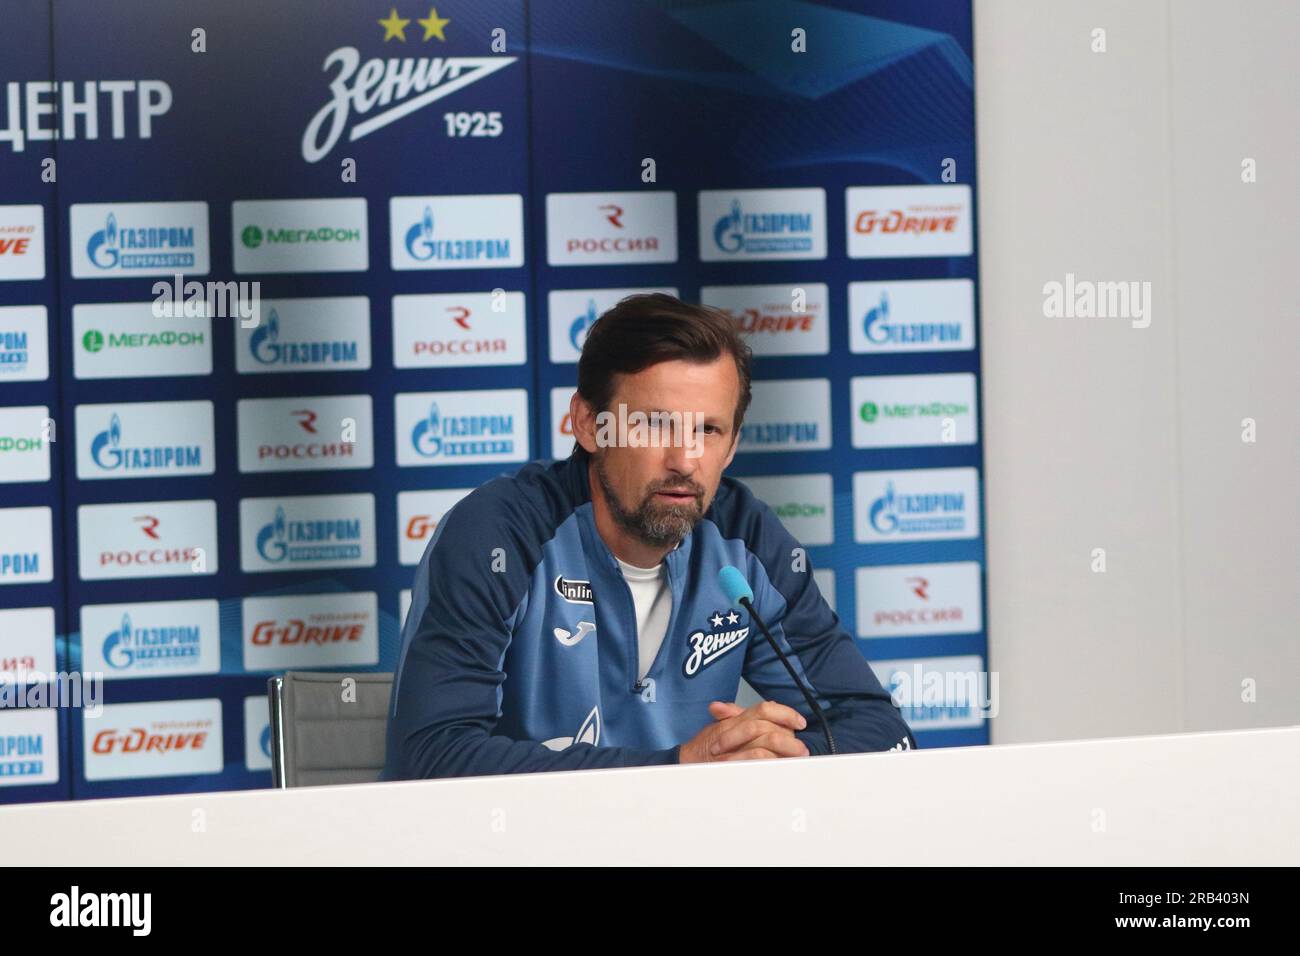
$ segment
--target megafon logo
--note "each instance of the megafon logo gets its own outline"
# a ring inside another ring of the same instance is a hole
[[[301,144],[303,160],[313,164],[328,155],[346,131],[352,143],[513,64],[517,58],[508,56],[474,57],[410,57],[372,58],[363,63],[356,47],[343,46],[326,55],[321,71],[336,71],[329,83],[330,101],[315,114],[306,127]],[[451,20],[437,17],[436,9],[431,9],[429,18],[415,21],[424,29],[423,42],[435,38],[446,43],[445,29]],[[377,22],[384,27],[383,43],[391,39],[406,42],[405,32],[411,20],[397,18],[395,8],[388,18]],[[352,123],[353,112],[359,121]]]
[[[104,228],[92,233],[87,243],[86,256],[96,268],[110,270],[119,267],[126,269],[190,268],[196,266],[194,227],[172,226],[145,226],[133,228],[119,228],[115,214],[111,212],[107,214]]]

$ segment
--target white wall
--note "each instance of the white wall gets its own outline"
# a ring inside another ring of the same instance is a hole
[[[1300,307],[1294,278],[1300,265],[1300,196],[1293,165],[1300,151],[1295,64],[1300,38],[1300,5],[1292,0],[1097,2],[975,1],[975,45],[988,537],[990,666],[1001,674],[1001,711],[992,728],[995,743],[1300,724],[1300,506],[1297,502],[1300,444],[1296,410],[1300,379]],[[1150,281],[1152,324],[1140,330],[1125,318],[1044,318],[1042,286],[1069,273],[1093,281]],[[1257,183],[1240,180],[1245,156],[1257,160]],[[1243,444],[1241,420],[1257,421],[1257,442]],[[1105,28],[1107,52],[1094,54],[1092,30]],[[1091,570],[1094,548],[1105,548],[1106,573]],[[1242,702],[1242,681],[1255,681],[1257,702]]]

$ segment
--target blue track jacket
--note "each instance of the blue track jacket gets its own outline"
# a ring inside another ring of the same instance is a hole
[[[616,767],[678,763],[678,747],[713,722],[708,702],[734,700],[742,676],[761,696],[796,708],[809,722],[797,735],[814,755],[828,752],[819,724],[767,641],[743,608],[729,605],[718,581],[719,569],[730,564],[743,571],[754,593],[754,605],[827,716],[839,753],[914,749],[909,728],[807,571],[794,570],[798,544],[774,513],[740,481],[724,476],[707,513],[678,547],[665,556],[673,604],[663,643],[645,680],[639,682],[635,606],[614,556],[596,530],[588,476],[588,455],[580,449],[574,459],[528,463],[513,476],[496,477],[462,499],[441,519],[417,569],[391,698],[384,780]]]

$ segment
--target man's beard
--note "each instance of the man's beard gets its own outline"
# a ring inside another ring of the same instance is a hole
[[[654,546],[676,545],[688,535],[703,516],[703,490],[691,482],[661,482],[652,486],[634,511],[625,508],[608,478],[604,465],[604,453],[594,456],[595,471],[611,514],[620,526],[646,544]],[[697,495],[694,501],[677,505],[659,502],[654,495],[661,491],[675,491]]]

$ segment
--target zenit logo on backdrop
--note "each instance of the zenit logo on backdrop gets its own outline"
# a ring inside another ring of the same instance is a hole
[[[501,55],[486,57],[443,56],[371,58],[363,63],[358,48],[345,45],[325,56],[321,71],[331,75],[328,85],[329,101],[312,116],[305,129],[301,143],[303,160],[313,164],[330,153],[346,133],[348,142],[355,142],[515,63],[516,57]],[[451,19],[431,11],[427,18],[414,20],[398,17],[395,8],[386,20],[365,22],[370,44],[376,47],[392,39],[407,44],[407,29],[411,31],[410,44],[438,39],[438,48],[449,40]],[[484,122],[482,135],[492,135]]]

